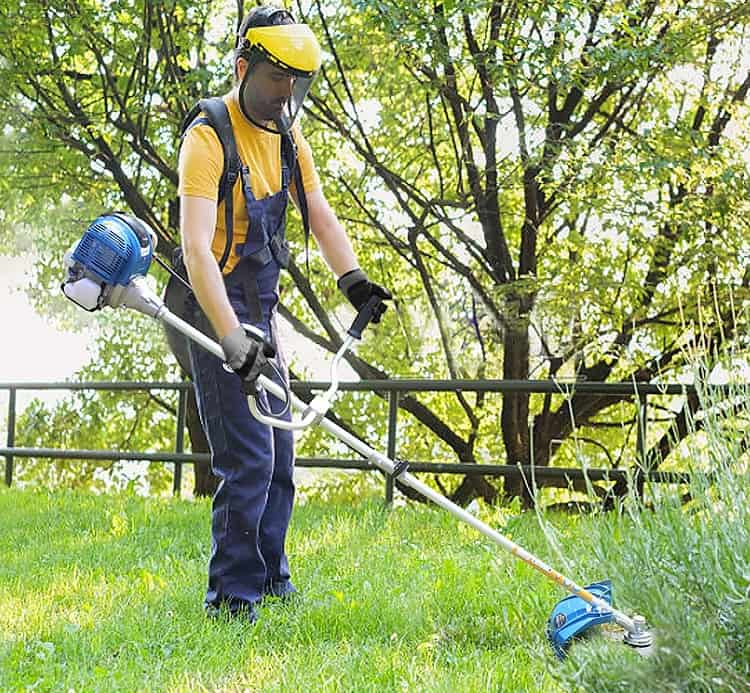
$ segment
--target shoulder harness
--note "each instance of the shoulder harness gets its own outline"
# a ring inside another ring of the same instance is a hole
[[[186,115],[181,125],[181,139],[195,125],[206,124],[213,128],[217,135],[223,151],[223,169],[219,184],[218,195],[218,202],[225,201],[226,244],[219,265],[220,271],[224,268],[231,252],[233,241],[233,198],[232,191],[240,175],[241,163],[227,106],[221,97],[213,97],[200,100]],[[310,231],[308,207],[300,168],[298,164],[296,145],[291,133],[279,127],[281,133],[281,156],[291,170],[291,176],[296,188],[298,201],[303,224],[306,250],[308,248]]]

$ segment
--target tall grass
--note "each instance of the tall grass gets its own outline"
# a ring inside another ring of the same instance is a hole
[[[731,409],[718,402],[702,423],[702,447],[695,449],[695,469],[714,473],[710,484],[696,477],[688,504],[683,502],[684,488],[651,494],[648,510],[632,498],[616,512],[593,516],[524,514],[512,508],[479,508],[484,520],[583,583],[611,577],[618,608],[644,614],[657,631],[657,649],[649,659],[611,639],[591,637],[574,645],[564,663],[556,660],[544,636],[545,620],[562,594],[559,589],[438,509],[410,504],[386,510],[378,498],[339,498],[335,504],[309,498],[296,509],[289,542],[295,581],[304,594],[295,604],[265,603],[258,625],[206,620],[201,612],[209,538],[209,505],[203,501],[6,489],[0,491],[0,690],[32,690],[493,691],[750,691],[750,557],[749,486],[741,431],[734,425],[744,393],[738,392]]]
[[[646,509],[632,497],[619,511],[590,524],[591,533],[578,563],[584,572],[595,570],[595,566],[606,566],[618,585],[616,599],[645,613],[657,632],[657,654],[636,664],[612,655],[611,646],[598,643],[584,650],[573,648],[560,677],[569,686],[578,686],[585,690],[612,691],[648,690],[661,691],[750,691],[750,488],[744,427],[750,402],[747,388],[738,387],[721,397],[707,388],[701,394],[701,421],[690,422],[693,433],[679,451],[694,476],[689,488],[663,490],[653,487]]]

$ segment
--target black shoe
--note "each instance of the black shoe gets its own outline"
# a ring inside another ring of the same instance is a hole
[[[298,591],[290,580],[271,580],[265,584],[263,595],[265,600],[267,598],[277,598],[284,602],[293,600],[299,597],[299,593]]]
[[[204,604],[204,612],[207,618],[212,619],[222,619],[227,621],[242,620],[252,624],[256,623],[258,619],[258,612],[255,605],[244,602],[240,604],[226,602],[222,602],[219,606],[212,604]]]

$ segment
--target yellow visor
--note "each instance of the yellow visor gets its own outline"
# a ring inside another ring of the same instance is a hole
[[[286,24],[263,27],[254,27],[249,29],[244,37],[248,42],[251,48],[257,48],[267,57],[269,61],[284,69],[301,76],[312,76],[321,66],[321,49],[315,36],[307,24]]]

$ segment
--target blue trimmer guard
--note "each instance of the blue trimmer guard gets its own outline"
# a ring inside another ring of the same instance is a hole
[[[613,621],[613,614],[587,602],[582,597],[571,595],[557,603],[547,623],[547,636],[558,657],[562,659],[572,640],[594,626]],[[585,589],[610,604],[612,603],[612,589],[610,580],[605,580],[588,585]]]

